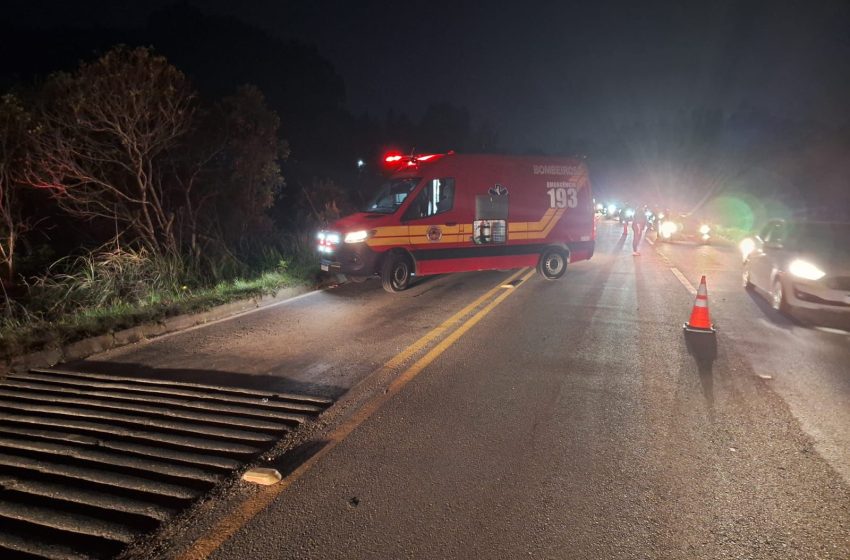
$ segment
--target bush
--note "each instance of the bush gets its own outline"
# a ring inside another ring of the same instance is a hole
[[[154,254],[146,249],[123,248],[116,244],[75,258],[67,257],[55,262],[46,273],[29,281],[29,311],[50,318],[84,309],[109,307],[121,304],[146,305],[175,299],[188,289],[187,268],[179,259]]]

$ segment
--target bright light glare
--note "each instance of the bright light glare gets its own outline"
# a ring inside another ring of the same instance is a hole
[[[596,208],[597,211],[602,211],[604,208],[603,204],[601,203],[597,203]]]
[[[704,236],[710,233],[710,226],[704,224],[700,226],[699,231]]]
[[[365,164],[364,160],[360,159],[358,159],[356,163],[358,168],[361,168],[365,166]]]
[[[329,244],[338,244],[340,241],[340,235],[336,233],[326,233],[325,236],[325,241]]]
[[[365,230],[358,231],[352,232],[346,234],[344,239],[345,243],[357,243],[365,241],[369,236],[369,232]]]
[[[612,205],[609,205],[607,209],[608,210],[608,214],[613,214],[615,213],[617,209],[616,205]]]
[[[635,213],[636,212],[632,209],[627,209],[626,212],[626,216],[629,217],[633,217]]]
[[[800,259],[796,259],[789,264],[789,272],[793,275],[803,279],[816,281],[824,277],[826,273],[815,265],[807,261]]]
[[[669,221],[666,221],[661,224],[660,229],[661,234],[665,238],[670,238],[678,229],[677,225],[673,222]]]
[[[751,238],[744,238],[739,244],[739,248],[741,252],[744,259],[747,259],[750,254],[754,251],[756,246],[755,241]]]

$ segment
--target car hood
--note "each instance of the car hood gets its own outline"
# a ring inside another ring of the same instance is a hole
[[[398,218],[393,214],[384,214],[359,212],[339,219],[332,223],[328,228],[329,230],[344,233],[361,230],[367,230],[389,225],[398,225]]]

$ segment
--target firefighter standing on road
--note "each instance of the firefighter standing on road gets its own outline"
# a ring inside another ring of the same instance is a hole
[[[642,236],[647,224],[647,211],[648,209],[645,205],[642,209],[636,211],[632,221],[633,235],[633,256],[640,256],[638,249]]]

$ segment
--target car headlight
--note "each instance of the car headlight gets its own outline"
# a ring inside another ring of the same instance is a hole
[[[802,259],[796,259],[790,263],[788,269],[791,274],[795,276],[803,279],[816,281],[824,277],[826,273],[818,267],[810,262]]]
[[[711,230],[711,228],[707,225],[704,224],[699,227],[699,233],[703,235],[708,235]]]
[[[371,236],[372,232],[365,230],[360,230],[358,231],[350,232],[345,235],[344,242],[347,243],[356,243],[363,242]]]
[[[751,238],[744,238],[739,244],[739,248],[742,254],[744,260],[746,260],[750,254],[754,251],[756,246],[755,241]]]
[[[677,231],[678,227],[675,222],[666,221],[661,224],[660,229],[662,236],[666,238],[670,238]]]

